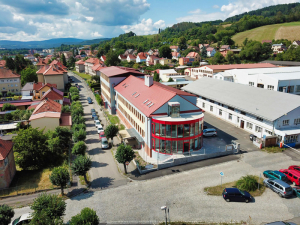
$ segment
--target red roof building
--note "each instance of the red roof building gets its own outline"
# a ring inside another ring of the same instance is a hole
[[[0,139],[0,175],[1,173],[0,180],[0,189],[7,188],[8,188],[16,172],[16,168],[15,163],[13,151],[13,145],[12,141],[4,140]]]
[[[4,68],[6,65],[6,60],[0,60],[0,68]]]

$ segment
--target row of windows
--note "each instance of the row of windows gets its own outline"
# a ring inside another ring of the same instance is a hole
[[[190,152],[190,150],[196,151],[200,149],[201,149],[201,143],[202,137],[197,137],[199,138],[192,139],[188,141],[176,141],[162,140],[155,138],[152,139],[152,149],[160,153],[167,154],[174,154],[178,153],[179,154],[186,153]]]
[[[128,103],[129,102],[125,100],[122,96],[118,95],[118,99],[117,100],[123,103],[124,106],[127,106],[125,107],[134,114],[137,119],[139,119],[143,124],[145,121],[145,120],[144,116]]]
[[[103,91],[102,93],[103,97],[104,95],[105,97],[110,104],[111,101],[110,97],[106,94],[107,93]]]
[[[295,86],[282,86],[277,89],[281,92],[285,91],[284,90],[285,88],[286,91],[284,92],[290,93],[294,93],[295,87]],[[296,91],[296,92],[300,92],[300,85],[296,85]]]
[[[185,124],[172,125],[166,124],[152,123],[152,134],[156,136],[164,137],[169,138],[183,138],[195,136],[201,134],[202,128],[202,123],[196,122],[197,123]]]
[[[246,123],[246,128],[248,128],[250,130],[254,129],[253,128],[253,124],[249,122]],[[261,127],[256,125],[255,127],[255,131],[258,132],[262,132],[262,128]],[[265,129],[265,133],[266,132],[270,134],[273,132],[270,131]]]
[[[297,142],[298,135],[289,135],[291,136],[286,136],[285,139],[284,143],[285,142],[286,143],[290,143]]]
[[[289,124],[289,120],[283,120],[282,125],[284,126],[288,126]],[[300,118],[296,118],[298,119],[294,119],[294,125],[296,125],[300,124]]]
[[[19,80],[17,79],[9,79],[11,80],[6,80],[7,83],[8,82],[19,82]],[[4,79],[1,79],[1,82],[3,83],[6,81]]]
[[[123,114],[127,119],[129,122],[130,120],[130,122],[142,137],[145,137],[145,133],[144,131],[135,121],[123,108],[119,103],[118,108]]]
[[[103,89],[105,89],[109,94],[110,92],[110,88],[103,82],[101,82],[101,85]]]
[[[109,84],[109,78],[105,75],[102,73],[101,74],[101,78],[102,78],[108,82]],[[102,82],[101,81],[101,83],[102,83]]]
[[[192,72],[200,73],[198,72],[203,73],[213,74],[213,71],[204,70],[200,69],[202,70],[192,69]]]
[[[7,91],[15,92],[16,91],[17,93],[18,89],[10,89]],[[2,90],[6,90],[7,89],[3,87]]]

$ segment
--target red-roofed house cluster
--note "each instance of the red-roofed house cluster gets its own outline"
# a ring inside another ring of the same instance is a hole
[[[16,94],[20,94],[21,92],[21,79],[20,75],[4,67],[1,67],[0,65],[0,89],[3,97],[7,96],[7,93],[10,92]]]
[[[105,55],[104,57],[103,55],[100,59],[96,58],[90,58],[85,61],[81,60],[75,62],[75,68],[77,72],[81,73],[85,73],[93,76],[97,75],[100,76],[100,70],[105,67],[106,67],[104,63],[106,59]]]
[[[118,67],[109,67],[101,70],[100,78],[101,82],[102,98],[105,106],[112,114],[116,113],[128,129],[127,130],[131,137],[136,139],[138,143],[147,156],[155,159],[164,160],[174,154],[183,154],[200,150],[202,146],[202,136],[203,114],[201,109],[196,106],[196,96],[180,90],[153,81],[153,77],[141,73],[130,68]]]

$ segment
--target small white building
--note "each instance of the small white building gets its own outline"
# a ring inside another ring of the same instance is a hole
[[[220,72],[213,75],[214,80],[215,79],[217,79],[227,81],[234,82],[233,75],[229,73],[225,72]]]
[[[212,57],[216,54],[216,50],[214,48],[210,47],[209,47],[206,49],[207,53],[207,57]]]
[[[181,76],[181,74],[177,72],[173,69],[167,69],[165,70],[160,70],[159,72],[159,76],[163,83],[164,82],[168,82],[169,78],[176,76]]]
[[[276,135],[278,138],[278,144],[281,142],[292,147],[300,144],[300,97],[295,95],[291,95],[274,91],[269,91],[265,89],[258,88],[254,88],[244,85],[231,82],[225,82],[221,80],[204,77],[182,88],[181,89],[198,96],[197,102],[197,106],[216,117],[247,131],[253,134],[259,138],[263,138]]]
[[[273,53],[277,53],[275,54],[280,53],[281,53],[286,50],[286,46],[284,44],[280,43],[281,44],[273,44],[272,47]]]

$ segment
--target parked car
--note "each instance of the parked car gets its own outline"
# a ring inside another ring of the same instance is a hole
[[[95,127],[102,126],[99,120],[98,120],[93,121],[95,122]]]
[[[87,100],[91,100],[91,98],[89,97],[87,97]]]
[[[213,137],[217,136],[217,132],[216,129],[212,128],[207,128],[209,129],[204,129],[203,132],[203,136],[209,137],[210,136],[215,136]]]
[[[263,182],[265,186],[269,188],[279,195],[281,197],[288,197],[292,195],[293,195],[293,191],[292,187],[285,182],[281,180],[277,179],[273,180],[274,179],[265,179]]]
[[[109,147],[109,145],[106,137],[101,139],[101,145],[103,149],[104,147],[104,149]]]
[[[95,120],[99,120],[100,121],[98,117],[99,116],[95,116],[93,117],[95,122]]]
[[[295,185],[300,185],[300,171],[294,170],[280,169],[282,170],[278,170],[287,176],[288,180],[292,182],[294,186]]]
[[[90,98],[88,101],[89,104],[92,104],[93,102]]]
[[[252,200],[250,193],[246,192],[248,191],[243,191],[237,188],[225,188],[222,193],[224,200],[226,200],[228,202],[232,201],[241,202],[245,202],[247,203]]]
[[[300,172],[300,167],[296,165],[291,165],[291,167],[290,165],[288,169],[291,170],[295,170]]]
[[[277,179],[285,181],[289,181],[288,180],[287,176],[283,173],[276,170],[272,171],[273,170],[267,170],[263,172],[263,175],[267,178],[273,179]]]
[[[255,135],[251,134],[249,136],[250,141],[255,141],[257,137]]]
[[[102,126],[98,126],[97,129],[97,133],[100,134],[102,132],[104,132],[104,130]]]
[[[277,222],[273,222],[265,224],[266,225],[297,225],[295,223],[291,222],[275,221]]]
[[[293,190],[294,195],[298,197],[299,199],[300,197],[300,187],[294,187]]]
[[[95,112],[96,113],[95,109],[91,109],[91,113]]]
[[[32,219],[32,215],[29,213],[25,213],[27,214],[24,214],[16,219],[10,224],[14,225],[22,225],[29,224]]]
[[[103,131],[99,133],[99,138],[101,141],[102,138],[106,138],[104,131]]]
[[[97,116],[96,112],[92,112],[92,118],[97,117]]]

